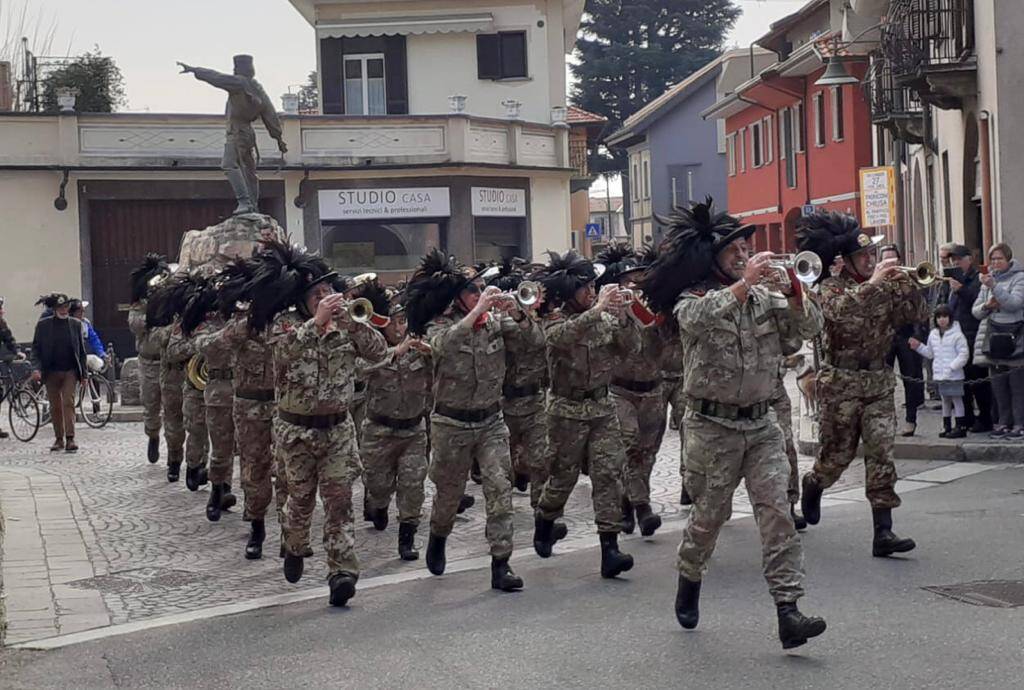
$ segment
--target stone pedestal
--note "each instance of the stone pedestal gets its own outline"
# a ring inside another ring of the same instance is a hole
[[[286,232],[272,217],[264,214],[242,214],[230,218],[201,230],[189,230],[183,237],[179,253],[179,271],[199,271],[205,275],[213,275],[234,258],[251,256],[259,241],[265,239],[287,240]]]
[[[122,406],[136,406],[141,405],[139,374],[139,366],[137,357],[125,360],[122,364],[121,376],[119,381],[120,389],[120,401]]]

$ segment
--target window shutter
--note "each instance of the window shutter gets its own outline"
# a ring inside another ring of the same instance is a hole
[[[323,38],[320,42],[321,80],[321,109],[324,114],[344,114],[342,74],[342,65],[343,55],[342,38]]]
[[[501,66],[501,76],[507,78],[528,77],[527,67],[526,32],[499,33],[501,44],[500,48]]]
[[[403,115],[409,113],[406,37],[402,35],[386,36],[384,51],[385,56],[387,115]]]
[[[501,52],[498,34],[477,34],[477,41],[478,79],[497,79],[501,77]]]

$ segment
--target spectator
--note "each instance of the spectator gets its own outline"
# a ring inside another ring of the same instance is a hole
[[[914,338],[909,338],[909,345],[923,357],[933,361],[935,379],[942,402],[944,430],[939,435],[944,438],[964,438],[967,434],[964,413],[963,393],[964,368],[969,358],[969,347],[958,323],[952,319],[950,309],[943,304],[935,309],[934,318],[935,326],[928,336],[927,345]],[[955,427],[953,420],[955,415]]]
[[[69,316],[70,299],[62,293],[48,296],[47,307],[53,310],[53,316],[37,321],[32,347],[34,360],[37,368],[33,373],[33,379],[44,383],[47,391],[55,437],[55,441],[50,450],[54,452],[64,450],[69,453],[79,450],[75,440],[75,408],[76,384],[83,379],[86,371],[85,328],[81,321]]]
[[[975,362],[979,321],[973,314],[974,304],[982,287],[979,272],[970,249],[963,245],[953,244],[948,251],[949,259],[944,264],[944,273],[948,278],[942,283],[949,288],[948,304],[954,321],[958,322],[970,349],[970,358],[964,369],[966,383],[964,397],[965,423],[971,433],[987,433],[992,431],[992,388],[986,379],[988,370]],[[975,415],[975,403],[978,411]]]
[[[913,436],[916,431],[918,410],[924,403],[924,392],[922,358],[909,346],[909,339],[913,337],[919,340],[926,338],[926,326],[922,324],[907,324],[897,329],[889,354],[886,358],[886,365],[892,369],[894,362],[899,361],[899,370],[902,378],[905,402],[905,424],[900,434],[905,437]],[[881,248],[881,260],[892,259],[900,261],[902,257],[896,245],[886,245]]]
[[[980,276],[982,287],[973,306],[973,315],[981,321],[978,336],[982,345],[981,349],[984,361],[989,366],[999,419],[991,435],[994,438],[1024,439],[1024,333],[1024,269],[1013,257],[1012,251],[1008,245],[1001,243],[990,248],[988,257],[990,273]]]
[[[4,298],[0,296],[0,361],[7,364],[16,359],[23,359],[24,357],[19,348],[8,325],[5,320],[4,307]],[[8,433],[0,429],[0,439],[5,439],[9,437]]]
[[[106,352],[101,340],[91,323],[85,316],[84,309],[88,306],[89,302],[73,298],[70,303],[70,315],[82,322],[86,329],[86,340],[87,364],[90,370],[97,372],[102,371],[105,366]]]

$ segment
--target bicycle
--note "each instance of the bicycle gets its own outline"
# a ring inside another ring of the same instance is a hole
[[[83,419],[88,426],[96,429],[104,427],[112,418],[114,401],[116,396],[114,386],[102,373],[89,371],[85,380],[78,385],[77,398],[77,407]]]
[[[19,440],[27,443],[35,437],[43,423],[41,413],[35,396],[29,390],[25,388],[23,382],[30,372],[26,371],[26,376],[19,378],[17,383],[14,373],[14,363],[23,363],[30,368],[28,363],[23,360],[17,360],[13,362],[0,362],[0,410],[6,401],[8,408],[8,418],[12,433]]]

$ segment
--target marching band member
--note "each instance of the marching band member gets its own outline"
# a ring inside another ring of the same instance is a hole
[[[130,276],[131,302],[128,314],[128,325],[135,339],[138,362],[140,396],[143,408],[144,431],[148,439],[147,458],[150,463],[156,463],[159,459],[159,441],[161,426],[161,390],[160,383],[161,361],[161,347],[155,331],[146,327],[145,316],[148,296],[169,273],[166,257],[153,253],[146,255],[142,264],[133,270]],[[169,456],[168,461],[169,466],[174,463]],[[175,461],[180,467],[180,458]]]

